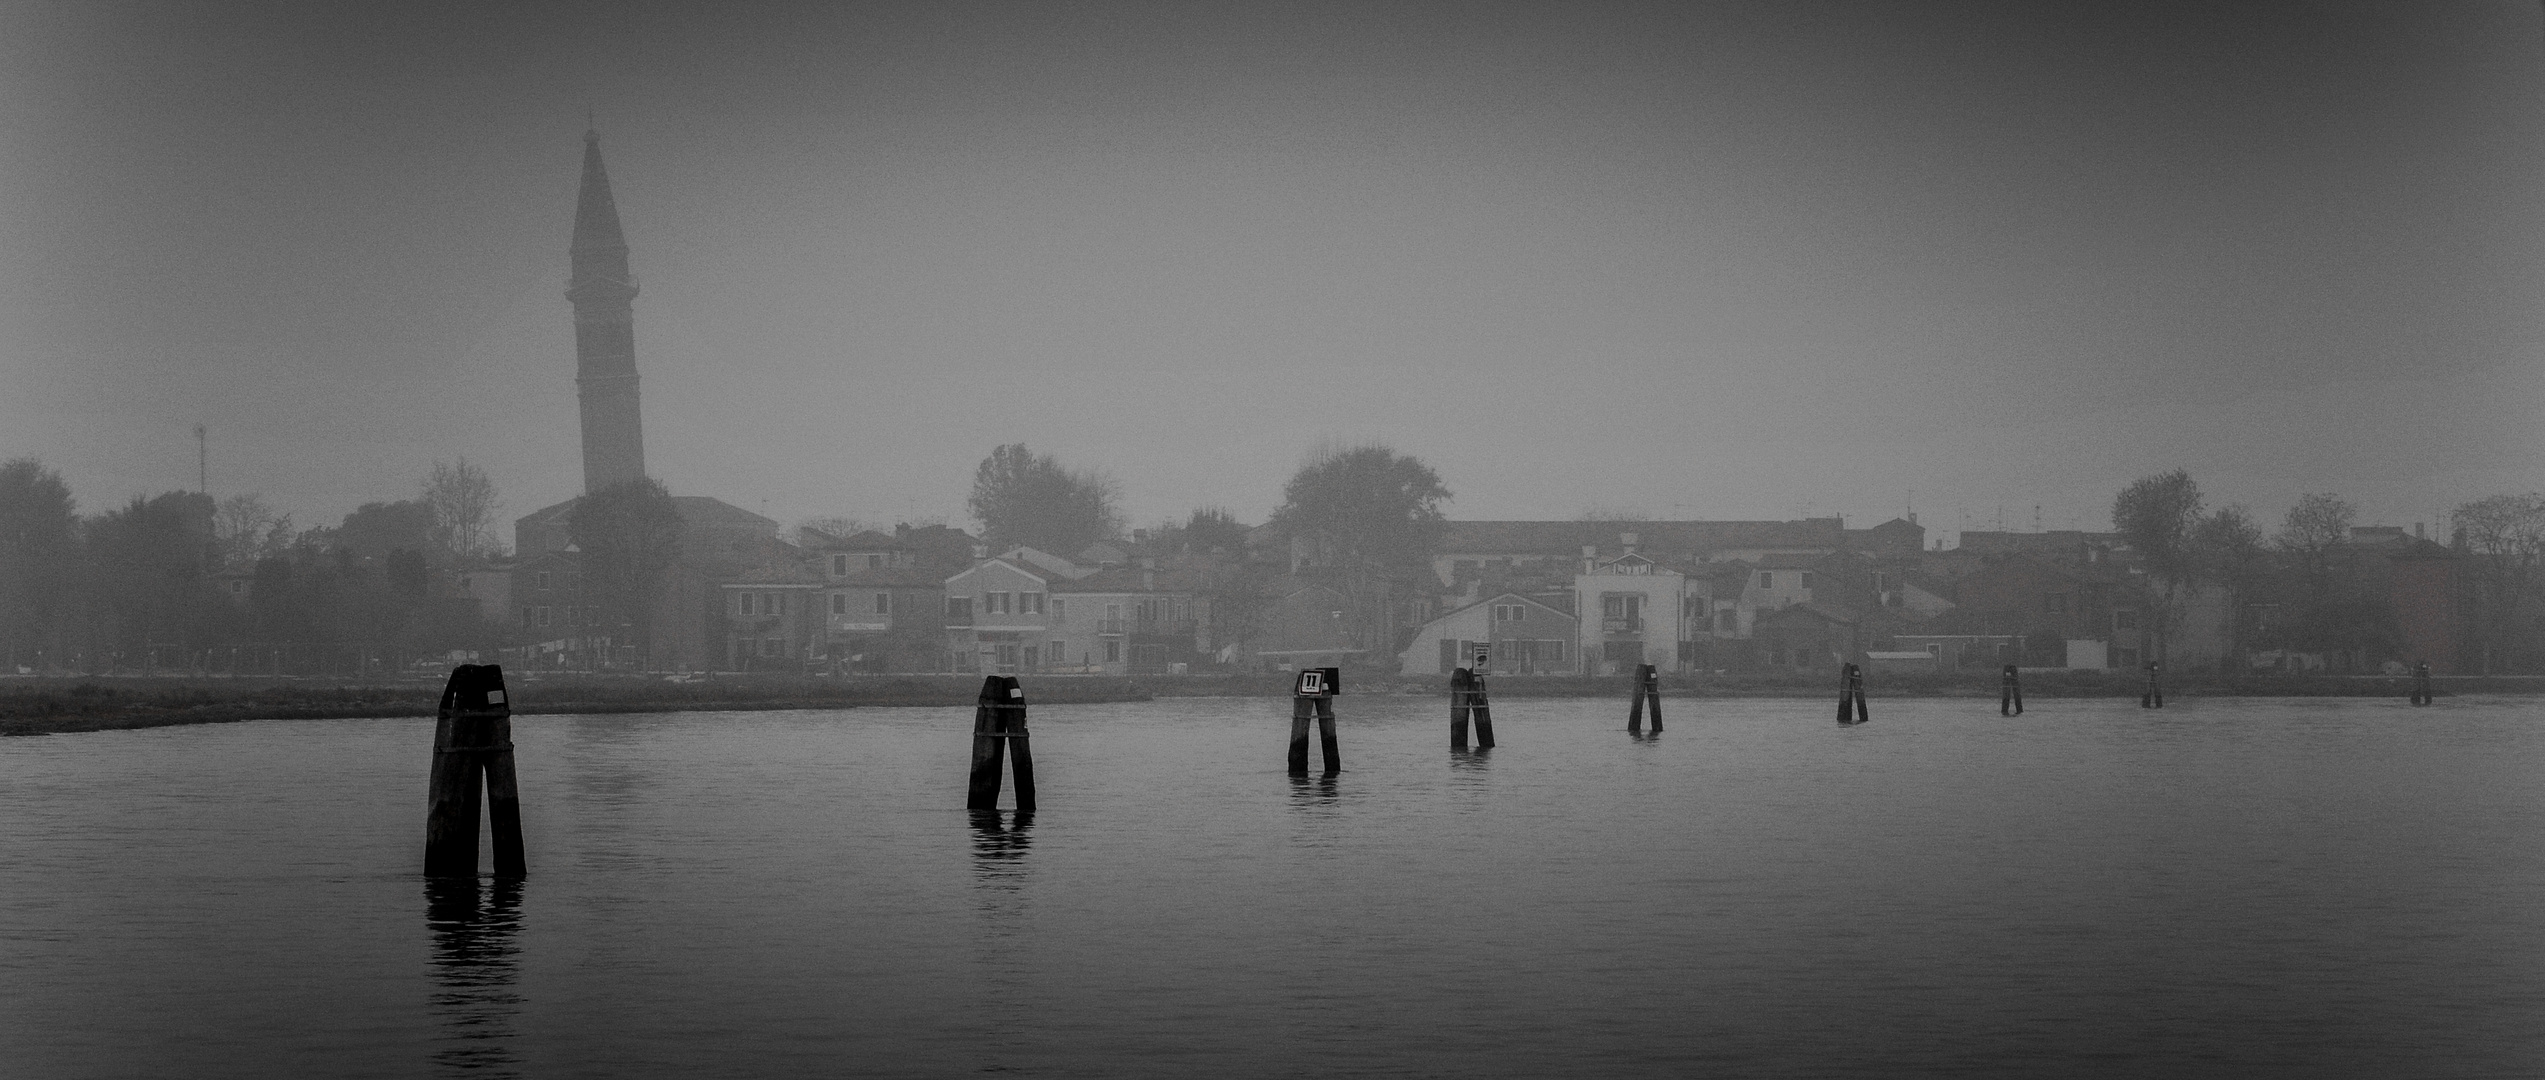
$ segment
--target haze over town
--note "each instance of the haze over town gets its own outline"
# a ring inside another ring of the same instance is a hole
[[[2107,527],[2111,495],[2134,478],[2182,466],[2218,501],[2274,521],[2305,491],[2342,492],[2370,523],[2437,522],[2457,502],[2536,486],[2545,268],[2545,51],[2532,4],[2042,8],[2036,5],[1313,6],[1249,12],[1138,5],[764,10],[744,19],[680,6],[386,11],[335,6],[31,5],[6,12],[0,258],[0,458],[40,457],[90,511],[196,482],[195,424],[208,425],[212,494],[256,492],[306,525],[410,493],[431,462],[468,455],[521,514],[580,490],[563,259],[586,109],[604,135],[642,295],[635,301],[652,475],[787,522],[830,515],[962,523],[972,470],[992,446],[1018,441],[1112,476],[1135,524],[1215,505],[1260,522],[1318,443],[1379,438],[1440,470],[1453,518],[1791,518],[1840,514],[1869,525],[1914,507],[1931,530]]]

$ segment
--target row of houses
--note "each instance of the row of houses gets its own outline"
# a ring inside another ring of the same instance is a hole
[[[1448,522],[1429,580],[1379,596],[1353,595],[1290,545],[1259,529],[1243,551],[1164,550],[1140,536],[1063,555],[1021,547],[993,553],[963,531],[937,526],[782,539],[776,522],[711,499],[682,498],[683,554],[657,605],[651,667],[697,670],[1122,674],[1343,665],[1409,673],[1448,672],[1483,651],[1498,674],[1604,674],[1648,663],[1668,672],[1729,669],[1824,670],[1846,661],[1929,668],[2000,666],[2132,669],[2158,654],[2146,575],[2116,534],[1964,532],[1957,548],[1929,547],[1923,527],[1906,517],[1855,530],[1836,517],[1790,521]],[[463,587],[489,615],[522,628],[545,662],[573,667],[638,664],[624,627],[603,627],[561,520],[566,503],[517,524],[518,560],[463,574]],[[2456,617],[2430,598],[2450,596],[2451,551],[2398,529],[2359,529],[2354,547],[2394,599],[2404,637],[2395,651],[2454,669]],[[2166,658],[2180,668],[2246,664],[2275,613],[2207,585],[2190,590],[2162,637]]]

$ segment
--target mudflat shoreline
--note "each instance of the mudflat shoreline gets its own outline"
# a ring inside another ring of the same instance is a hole
[[[0,736],[69,733],[253,720],[430,716],[437,706],[442,680],[437,676],[365,683],[288,679],[168,677],[19,677],[0,679]],[[837,678],[763,675],[724,675],[688,677],[563,675],[513,672],[509,676],[518,715],[967,706],[975,701],[979,675],[904,675]],[[1283,697],[1290,691],[1288,675],[1088,676],[1026,676],[1029,700],[1046,705],[1212,696]],[[2215,697],[2396,697],[2409,694],[2409,678],[2378,676],[2251,676],[2238,678],[2194,674],[2166,679],[2166,694],[2176,700]],[[1719,673],[1664,677],[1664,697],[1821,697],[1836,693],[1832,680],[1807,673]],[[2024,674],[2024,693],[2033,699],[2137,697],[2143,681],[2132,672],[2041,671]],[[1873,697],[1994,697],[1999,690],[1995,672],[1868,675]],[[1626,696],[1624,676],[1527,675],[1494,677],[1490,688],[1498,698]],[[2545,694],[2545,677],[2466,676],[2435,679],[2437,694]],[[1344,693],[1447,696],[1444,676],[1347,676]]]

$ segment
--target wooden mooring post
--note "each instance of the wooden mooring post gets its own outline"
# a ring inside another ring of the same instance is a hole
[[[1336,730],[1336,720],[1331,701],[1339,689],[1339,668],[1308,668],[1300,670],[1294,688],[1293,724],[1288,757],[1288,771],[1293,776],[1305,776],[1308,772],[1308,736],[1311,718],[1316,721],[1320,733],[1326,775],[1332,775],[1340,772],[1339,748]]]
[[[500,665],[462,665],[452,670],[438,709],[426,831],[425,873],[437,877],[473,877],[477,874],[479,809],[482,789],[494,847],[494,873],[499,878],[526,877],[518,788],[509,721],[510,711]]]
[[[2012,663],[2003,666],[2001,681],[2001,716],[2020,716],[2023,712],[2023,702],[2018,667]]]
[[[2142,708],[2163,708],[2164,700],[2160,675],[2161,667],[2159,663],[2151,660],[2145,662],[2146,682],[2141,701]]]
[[[1479,649],[1472,668],[1454,669],[1450,680],[1452,749],[1468,749],[1470,721],[1475,726],[1475,749],[1492,749],[1495,745],[1485,673],[1489,668],[1489,654]]]
[[[1656,665],[1642,664],[1637,667],[1634,677],[1628,729],[1629,733],[1641,733],[1643,719],[1647,705],[1649,705],[1653,733],[1657,734],[1664,731]]]
[[[2432,674],[2428,662],[2422,661],[2417,663],[2412,673],[2413,683],[2410,700],[2414,706],[2427,706],[2433,703]]]
[[[1842,668],[1841,688],[1837,708],[1837,723],[1849,726],[1868,722],[1869,712],[1866,702],[1861,669],[1856,663],[1845,663]]]
[[[1021,815],[1036,810],[1035,786],[1027,726],[1027,704],[1017,678],[993,675],[986,676],[977,703],[967,809],[995,811],[1005,770],[1003,755],[1012,754],[1016,793],[1015,808]]]

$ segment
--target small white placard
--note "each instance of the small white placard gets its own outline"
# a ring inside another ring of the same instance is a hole
[[[505,701],[505,693],[501,690],[490,690],[487,694],[487,702],[490,704],[503,704]]]

